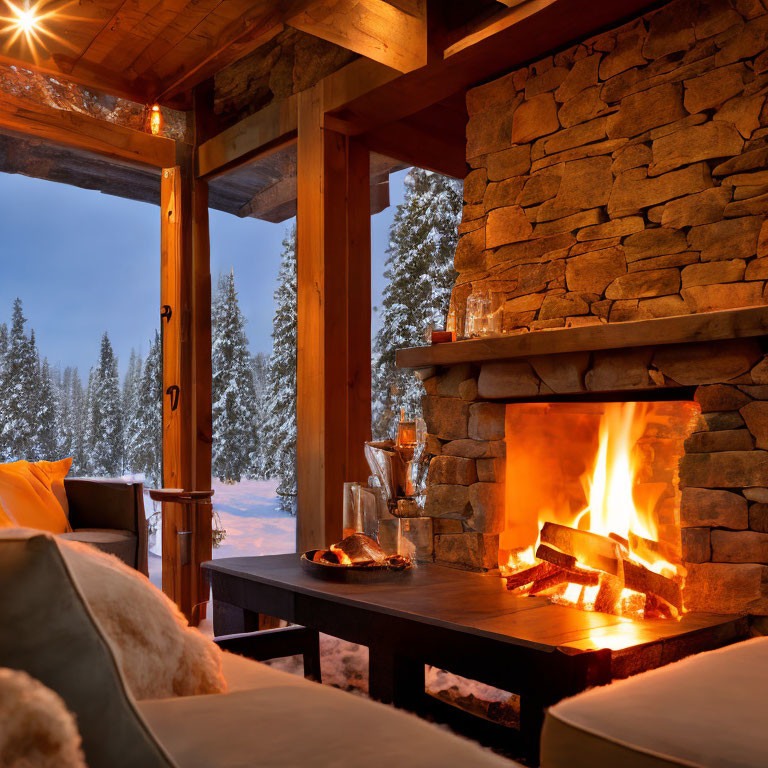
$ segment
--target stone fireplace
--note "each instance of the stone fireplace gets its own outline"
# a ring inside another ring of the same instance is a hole
[[[431,536],[422,536],[421,555],[447,565],[488,571],[506,563],[512,550],[535,544],[537,520],[532,518],[530,494],[514,496],[521,484],[541,487],[540,508],[558,483],[575,510],[581,502],[576,480],[597,449],[598,423],[609,403],[644,403],[658,434],[643,434],[640,484],[656,485],[653,508],[659,539],[679,556],[686,610],[768,615],[768,309],[764,309],[768,259],[768,11],[759,1],[677,0],[649,14],[468,91],[467,160],[471,169],[464,186],[465,205],[455,263],[458,275],[451,302],[459,328],[468,295],[480,289],[503,293],[503,336],[402,351],[397,364],[416,369],[423,382],[429,463],[424,514]],[[557,434],[587,455],[557,453]],[[661,423],[674,424],[660,443]],[[541,441],[551,432],[552,451]]]

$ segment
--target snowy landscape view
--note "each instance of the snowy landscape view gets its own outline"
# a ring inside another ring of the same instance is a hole
[[[162,473],[162,350],[156,321],[159,295],[132,296],[131,311],[110,314],[108,303],[101,310],[83,299],[84,276],[79,269],[95,272],[103,267],[102,260],[89,261],[87,237],[70,255],[71,245],[45,244],[47,257],[72,263],[71,272],[62,272],[48,288],[53,305],[67,291],[66,307],[57,314],[40,302],[40,290],[59,264],[38,271],[36,279],[23,269],[9,272],[0,293],[0,338],[0,461],[73,458],[72,476],[143,478],[146,487],[159,487]],[[276,271],[272,280],[254,279],[252,262],[263,254],[242,253],[244,241],[231,239],[232,217],[221,214],[225,222],[212,217],[213,469],[216,557],[287,552],[295,550],[296,478],[296,241],[295,224],[272,225],[249,219],[234,222],[269,234],[262,241],[275,243],[276,229],[283,235],[280,249],[263,257]],[[412,416],[420,415],[420,388],[410,376],[394,368],[395,349],[422,344],[431,329],[443,327],[454,280],[453,261],[462,197],[461,183],[416,168],[393,176],[393,206],[372,218],[373,282],[373,435],[378,439],[390,436],[402,407]],[[150,524],[153,580],[159,581],[159,513],[147,496],[145,505]],[[136,230],[154,224],[154,207],[108,198],[112,206],[130,206]],[[121,280],[122,261],[112,265],[113,278],[103,288],[116,306],[134,286]],[[30,246],[16,228],[11,205],[0,214],[4,230],[14,233],[20,248]],[[18,178],[0,174],[0,201],[10,198]],[[159,254],[140,254],[144,272],[159,268]],[[35,181],[35,192],[57,194],[57,184]],[[126,338],[126,328],[136,329],[138,315],[147,338]],[[83,191],[100,206],[107,198]],[[94,359],[83,356],[83,348],[95,351]]]

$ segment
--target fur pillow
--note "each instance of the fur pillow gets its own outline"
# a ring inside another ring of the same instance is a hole
[[[87,768],[81,748],[81,740],[74,718],[59,695],[22,671],[0,668],[0,765],[4,768]]]
[[[111,641],[121,670],[132,694],[138,700],[226,692],[226,682],[222,670],[220,648],[197,630],[190,627],[176,605],[142,574],[126,565],[116,557],[82,543],[57,539],[65,560],[74,575],[90,609]]]

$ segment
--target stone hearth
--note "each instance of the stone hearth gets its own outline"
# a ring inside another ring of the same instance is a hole
[[[430,457],[424,515],[432,521],[434,561],[448,565],[481,570],[498,567],[499,536],[505,528],[505,442],[516,438],[505,433],[505,403],[589,399],[693,399],[702,410],[679,465],[681,548],[687,575],[685,600],[688,610],[768,614],[768,349],[763,337],[730,340],[599,350],[467,363],[425,369],[423,411],[429,435],[426,450]]]

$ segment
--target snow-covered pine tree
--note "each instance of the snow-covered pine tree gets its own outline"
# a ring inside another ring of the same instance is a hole
[[[89,449],[91,469],[94,475],[112,477],[120,475],[122,471],[123,455],[123,427],[120,388],[117,361],[107,333],[102,336],[99,364],[93,375],[93,380],[91,390],[89,436]]]
[[[4,358],[8,348],[9,338],[8,328],[6,323],[0,323],[0,369],[1,371],[2,362]]]
[[[12,321],[2,373],[0,377],[0,459],[8,461],[33,458],[35,437],[34,410],[33,404],[37,382],[35,362],[36,351],[33,345],[26,335],[24,328],[26,320],[23,314],[22,301],[18,298],[13,301]]]
[[[35,452],[38,459],[50,461],[56,461],[59,457],[59,444],[56,390],[54,386],[47,358],[44,358],[39,372],[37,398],[37,407],[35,423],[36,430],[35,437]]]
[[[122,416],[124,428],[123,432],[124,458],[124,472],[129,473],[137,473],[141,471],[134,464],[136,432],[138,427],[136,416],[138,411],[139,391],[143,370],[143,363],[140,356],[132,348],[128,367],[124,379],[122,394]]]
[[[296,229],[295,224],[285,235],[278,278],[278,286],[274,294],[275,308],[272,333],[273,349],[269,362],[264,402],[265,418],[263,426],[259,431],[260,453],[263,459],[259,474],[266,477],[276,477],[280,481],[277,490],[282,510],[296,514],[296,437],[297,433],[296,414],[297,320],[297,294]]]
[[[159,333],[156,332],[145,361],[138,387],[137,407],[127,428],[131,434],[130,453],[127,459],[133,471],[143,473],[147,484],[157,487],[162,485],[162,355]]]
[[[213,414],[213,474],[223,482],[232,483],[239,482],[248,472],[255,441],[254,421],[257,407],[247,338],[244,330],[246,321],[239,307],[233,270],[228,276],[221,276],[212,308],[212,363],[213,381],[212,386]]]
[[[69,393],[69,414],[67,431],[71,437],[69,452],[64,454],[73,456],[73,463],[70,472],[73,476],[84,476],[90,474],[90,465],[88,449],[89,430],[89,400],[76,366],[71,372],[71,382],[68,388]],[[90,376],[89,378],[89,391],[90,389]]]
[[[462,205],[462,182],[441,175],[413,167],[405,177],[405,199],[397,208],[391,229],[385,275],[387,281],[383,301],[383,323],[376,336],[373,355],[373,435],[379,439],[393,436],[400,409],[404,408],[411,417],[420,416],[423,390],[410,372],[394,368],[396,349],[424,344],[426,335],[431,327],[443,328],[447,314],[451,292],[456,276],[453,264]]]

